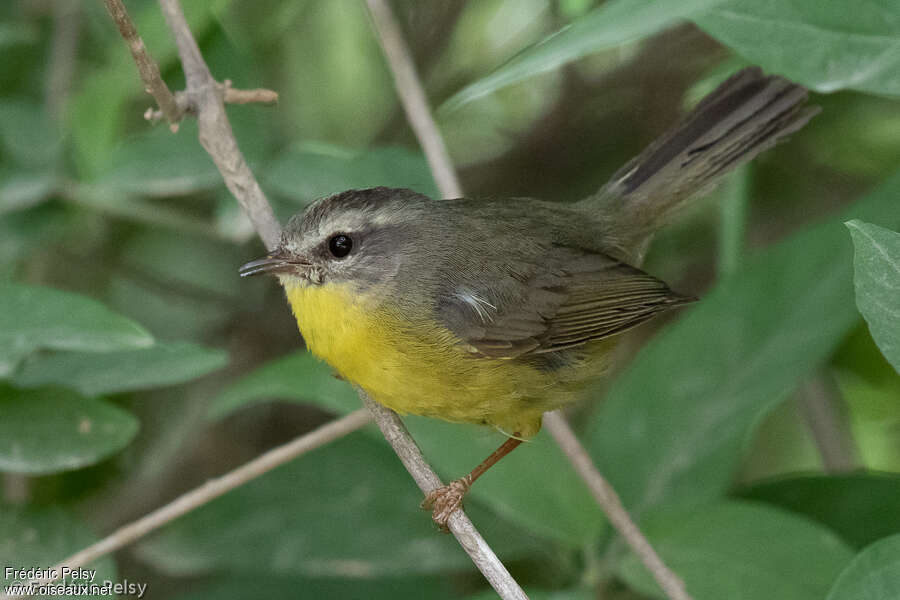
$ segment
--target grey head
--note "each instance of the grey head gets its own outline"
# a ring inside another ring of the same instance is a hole
[[[427,197],[407,189],[375,188],[347,191],[317,200],[304,211],[293,216],[285,226],[279,247],[269,255],[240,267],[242,276],[270,273],[285,277],[295,277],[307,284],[339,283],[352,282],[361,286],[387,282],[393,279],[401,269],[404,257],[415,250],[415,240],[419,238],[423,215],[432,201]]]

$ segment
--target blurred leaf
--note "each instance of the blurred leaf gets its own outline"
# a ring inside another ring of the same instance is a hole
[[[739,497],[768,503],[806,516],[827,526],[857,548],[861,548],[880,538],[900,532],[900,508],[895,500],[900,497],[900,476],[874,473],[856,473],[854,474],[829,476],[819,475],[804,476],[761,483],[738,492]]]
[[[30,172],[1,170],[0,175],[0,214],[31,207],[48,198],[56,188],[57,178],[53,172]]]
[[[426,593],[429,600],[449,600],[459,598],[447,581],[438,577],[404,578],[387,579],[381,578],[305,578],[267,575],[262,578],[217,578],[215,582],[207,585],[190,585],[191,591],[185,594],[176,596],[174,600],[270,600],[274,598],[291,598],[298,597],[320,600],[366,599],[371,600],[398,600],[406,598],[421,598]]]
[[[38,41],[38,30],[32,25],[19,22],[13,23],[12,22],[4,23],[0,22],[0,48],[22,44],[30,44]]]
[[[34,208],[0,215],[0,278],[9,279],[15,275],[18,265],[33,252],[51,245],[55,239],[65,232],[70,222],[68,213],[58,206],[49,206],[45,204]]]
[[[200,144],[196,142],[197,126],[195,120],[187,120],[181,124],[177,134],[171,133],[167,127],[159,127],[142,134],[127,139],[117,148],[94,183],[121,193],[161,197],[187,194],[222,186],[221,176],[212,160]]]
[[[504,459],[501,466],[486,473],[472,489],[470,495],[512,521],[522,524],[533,532],[577,547],[600,536],[605,522],[601,512],[556,445],[543,433]],[[349,384],[334,377],[331,369],[307,352],[298,352],[265,365],[226,389],[210,406],[211,418],[221,418],[240,408],[267,400],[280,399],[314,403],[328,410],[344,414],[360,407],[359,398]],[[506,437],[486,428],[446,423],[434,419],[407,417],[405,421],[433,466],[448,479],[462,476],[477,465],[500,445]]]
[[[845,223],[850,230],[854,246],[855,281],[857,305],[868,323],[873,338],[889,362],[900,372],[900,234],[868,223],[855,220]]]
[[[39,348],[103,352],[151,346],[153,342],[152,336],[138,324],[114,313],[95,301],[86,297],[45,287],[35,287],[6,282],[0,284],[0,377],[6,376],[24,356]]]
[[[468,85],[444,103],[441,110],[450,110],[521,80],[558,67],[589,54],[648,36],[683,19],[722,1],[720,0],[684,0],[680,2],[659,2],[652,0],[610,0],[586,15],[574,21],[554,34],[527,48],[487,76]]]
[[[96,463],[126,446],[137,433],[139,423],[132,415],[117,407],[101,400],[85,398],[66,390],[54,388],[46,388],[35,390],[19,390],[5,386],[0,389],[0,470],[19,473],[46,474],[76,469]]]
[[[598,539],[603,532],[606,522],[602,512],[555,442],[543,432],[504,458],[498,466],[486,472],[472,488],[469,497],[477,499],[508,519],[522,525],[535,534],[579,548]],[[404,418],[413,436],[434,468],[447,480],[463,476],[499,447],[507,437],[486,428],[449,423],[434,419],[410,416]]]
[[[280,69],[285,75],[279,88],[281,111],[290,115],[288,139],[312,139],[329,140],[355,147],[366,147],[383,130],[397,103],[395,89],[364,4],[353,0],[339,0],[330,2],[307,2],[297,8],[277,2],[271,6],[271,20],[280,31],[272,39],[284,49],[280,55]],[[285,17],[294,19],[286,22]]]
[[[778,73],[821,92],[851,89],[883,94],[900,94],[900,53],[896,34],[900,26],[900,9],[894,0],[873,0],[854,4],[851,11],[847,4],[809,0],[782,0],[776,1],[732,0],[694,18],[700,27],[751,62],[758,64],[768,71]]]
[[[900,224],[900,174],[896,175],[841,217],[802,232],[747,259],[743,267],[717,285],[703,301],[643,348],[630,366],[617,378],[589,426],[588,439],[592,455],[629,507],[638,513],[662,501],[699,501],[717,497],[726,490],[748,432],[759,419],[789,393],[804,376],[826,359],[858,319],[852,297],[852,249],[841,222],[849,217],[866,218],[894,226]]]
[[[269,573],[311,576],[381,577],[455,571],[472,568],[471,562],[452,537],[438,534],[427,514],[418,508],[422,496],[387,444],[356,433],[283,466],[176,521],[159,534],[141,543],[137,551],[141,559],[170,574],[187,575],[222,569],[258,578]],[[509,561],[538,551],[539,542],[517,532],[494,517],[480,519],[485,537],[491,540],[495,551]]]
[[[309,352],[302,350],[267,363],[233,383],[211,402],[208,415],[212,419],[222,419],[237,410],[263,402],[274,400],[290,400],[300,403],[312,403],[339,414],[346,414],[361,407],[360,400],[352,386],[345,381],[338,379],[330,367],[317,359]]]
[[[41,104],[22,99],[0,101],[0,149],[16,162],[31,167],[46,167],[55,163],[62,147],[60,133],[48,117]]]
[[[233,244],[198,236],[181,235],[173,231],[146,228],[123,243],[110,290],[110,301],[117,309],[145,324],[162,339],[173,340],[196,339],[222,329],[224,323],[244,306],[253,304],[263,289],[245,285],[237,274],[237,268],[248,259],[245,252]]]
[[[94,353],[68,352],[31,356],[24,361],[22,366],[12,379],[14,384],[21,387],[34,387],[55,384],[73,388],[87,396],[92,396],[138,390],[177,384],[194,379],[221,368],[228,364],[228,354],[222,350],[212,349],[189,343],[181,342],[168,344],[156,344],[150,348],[98,354]]]
[[[434,198],[439,197],[426,160],[421,153],[397,147],[372,148],[358,153],[349,150],[322,144],[298,144],[276,159],[265,175],[264,181],[276,192],[302,205],[307,204],[318,198],[346,190],[380,186],[409,188]]]
[[[641,528],[662,559],[684,581],[687,591],[696,600],[821,600],[837,576],[852,558],[852,551],[834,534],[818,524],[776,509],[750,503],[726,502],[717,504],[681,509],[658,510],[642,519]],[[619,572],[626,582],[642,593],[658,598],[665,598],[650,575],[632,553],[621,562]]]
[[[24,569],[41,568],[46,569],[98,540],[87,527],[67,512],[57,507],[35,508],[0,505],[0,566]],[[108,556],[91,562],[83,567],[96,570],[94,582],[117,581],[116,567],[111,557]],[[15,582],[24,582],[22,578],[6,578],[4,568],[0,573],[0,580],[6,585]],[[77,595],[73,596],[52,596],[58,598],[110,597]]]
[[[857,555],[841,574],[825,600],[896,600],[900,595],[900,533],[872,544]]]

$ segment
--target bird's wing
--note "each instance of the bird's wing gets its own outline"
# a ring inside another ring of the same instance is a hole
[[[617,334],[637,325],[661,312],[694,300],[674,292],[662,281],[638,269],[601,254],[557,247],[549,264],[534,265],[524,277],[522,265],[517,265],[513,275],[489,282],[477,289],[461,285],[443,300],[438,311],[449,328],[473,354],[495,358],[514,358],[530,354],[539,354],[572,348]]]

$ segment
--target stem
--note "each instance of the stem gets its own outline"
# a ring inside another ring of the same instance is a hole
[[[364,409],[360,409],[326,424],[283,445],[272,449],[242,466],[207,482],[201,486],[180,496],[171,502],[135,521],[119,528],[111,534],[62,561],[54,567],[52,572],[60,574],[63,567],[75,568],[82,567],[101,557],[118,550],[183,515],[210,502],[228,492],[299,456],[355,431],[370,422],[370,414]],[[30,581],[35,586],[54,582],[58,577]],[[0,596],[8,600],[20,596]]]
[[[554,412],[544,414],[544,426],[559,445],[591,492],[597,502],[602,508],[612,524],[648,570],[670,600],[691,600],[680,578],[668,568],[631,518],[614,489],[596,468],[587,452],[561,414]]]

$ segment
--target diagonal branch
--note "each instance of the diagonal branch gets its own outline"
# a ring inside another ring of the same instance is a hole
[[[98,559],[138,540],[168,523],[206,504],[230,491],[299,456],[342,437],[362,427],[372,420],[367,410],[360,409],[343,417],[330,422],[281,446],[268,451],[251,461],[180,496],[171,502],[132,522],[119,528],[111,534],[62,561],[51,569],[51,573],[61,575],[63,566],[72,569],[86,566]],[[35,579],[28,584],[35,586],[56,582],[57,578]],[[12,600],[20,596],[7,596],[0,594],[1,600]]]
[[[404,39],[399,26],[386,0],[366,0],[367,5],[384,52],[387,58],[394,80],[396,89],[413,130],[425,154],[437,186],[444,198],[461,198],[463,193],[455,170],[450,159],[445,143],[434,119],[408,47]]]

